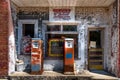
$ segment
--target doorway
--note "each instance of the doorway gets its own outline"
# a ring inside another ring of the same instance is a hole
[[[17,48],[18,54],[21,54],[21,42],[23,41],[21,41],[24,36],[29,36],[31,38],[37,38],[38,36],[38,20],[19,20],[18,23],[18,36],[19,34],[18,39],[18,50]]]
[[[34,38],[34,24],[23,24],[23,33],[22,31],[23,35],[23,37],[26,36],[30,36],[28,37]]]
[[[103,39],[104,31],[102,27],[102,29],[100,28],[97,28],[93,29],[89,29],[88,34],[89,34],[88,38],[89,36],[88,45],[89,49],[88,50],[88,69],[91,70],[103,70],[104,64],[103,66],[104,62],[103,56],[104,58],[103,49],[103,43],[104,37]]]
[[[24,63],[23,67],[23,71],[28,72],[32,71],[31,70],[31,39],[33,38],[37,38],[38,36],[38,20],[19,20],[18,23],[18,36],[19,34],[18,39],[18,51],[17,49],[18,53],[18,59],[23,61]]]

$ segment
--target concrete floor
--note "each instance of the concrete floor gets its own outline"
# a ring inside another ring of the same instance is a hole
[[[18,76],[73,76],[86,77],[91,77],[92,80],[117,80],[119,79],[110,75],[105,75],[93,72],[90,72],[85,70],[82,74],[68,75],[64,75],[64,74],[60,72],[50,71],[45,71],[41,74],[43,75],[32,75],[28,73],[24,72],[16,72],[10,75],[11,77]]]

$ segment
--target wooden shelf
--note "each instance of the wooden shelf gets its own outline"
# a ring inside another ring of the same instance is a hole
[[[88,57],[89,61],[88,59],[89,68],[92,69],[100,69],[98,70],[103,69],[103,61],[104,63],[103,56],[103,49],[99,48],[95,49],[97,48],[92,48],[90,49],[89,50],[89,59]]]
[[[103,60],[89,60],[89,62],[103,62]]]
[[[89,52],[102,52],[104,50],[100,48],[91,48],[90,47]]]
[[[100,54],[102,55],[89,55],[89,57],[95,57],[99,56],[102,57],[104,55]]]

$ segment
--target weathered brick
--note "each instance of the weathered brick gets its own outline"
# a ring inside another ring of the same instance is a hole
[[[8,75],[8,18],[9,20],[8,15],[8,5],[7,0],[0,0],[0,76]]]
[[[5,44],[3,45],[8,45],[8,42],[6,41],[0,41],[0,43]]]
[[[0,76],[3,76],[8,75],[8,69],[0,69]]]

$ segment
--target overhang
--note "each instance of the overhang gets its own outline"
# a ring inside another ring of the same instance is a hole
[[[62,7],[107,7],[112,4],[115,0],[10,0],[19,7],[57,7],[55,6]]]

